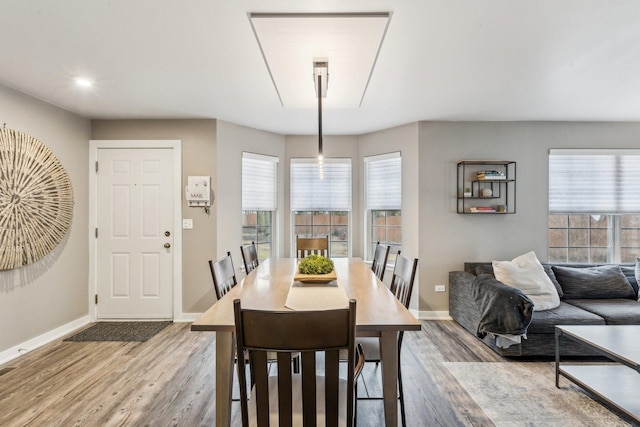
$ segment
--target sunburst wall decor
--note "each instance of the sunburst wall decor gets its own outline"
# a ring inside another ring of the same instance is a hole
[[[2,128],[0,132],[0,270],[14,269],[37,261],[54,249],[64,237],[70,226],[73,210],[73,190],[68,174],[57,157],[41,141],[18,131]]]

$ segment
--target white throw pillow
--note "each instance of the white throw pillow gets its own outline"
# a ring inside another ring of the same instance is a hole
[[[558,293],[550,279],[533,251],[515,258],[511,261],[492,261],[495,278],[506,285],[512,286],[520,290],[534,302],[534,311],[541,311],[555,308],[560,305],[560,299]]]

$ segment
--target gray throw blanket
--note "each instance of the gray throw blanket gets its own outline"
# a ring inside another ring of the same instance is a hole
[[[472,286],[474,299],[481,315],[477,332],[478,337],[484,338],[487,333],[509,335],[521,335],[526,334],[528,326],[531,323],[534,303],[518,289],[504,284],[488,274],[481,274],[475,278]]]

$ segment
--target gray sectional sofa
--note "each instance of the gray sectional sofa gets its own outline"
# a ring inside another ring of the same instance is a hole
[[[454,271],[449,273],[449,312],[452,318],[474,335],[483,336],[482,341],[499,354],[506,356],[553,356],[555,351],[555,340],[554,325],[584,324],[640,324],[640,302],[638,302],[638,282],[636,278],[636,265],[630,264],[587,265],[583,264],[543,264],[545,271],[554,284],[560,296],[560,306],[549,310],[528,312],[531,322],[528,326],[525,338],[520,343],[504,348],[497,346],[495,335],[478,333],[479,324],[483,315],[477,296],[484,291],[480,286],[485,274],[492,274],[492,263],[488,262],[476,263],[470,262],[464,264],[464,271]],[[562,342],[562,355],[577,356],[591,356],[597,354],[575,342]]]

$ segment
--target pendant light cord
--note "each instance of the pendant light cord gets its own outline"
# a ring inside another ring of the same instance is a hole
[[[318,82],[318,128],[318,136],[319,154],[319,158],[322,158],[323,154],[323,147],[322,124],[322,77],[320,74],[317,76]]]

